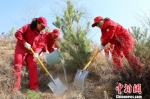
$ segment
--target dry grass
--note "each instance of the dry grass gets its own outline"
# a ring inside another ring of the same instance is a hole
[[[12,76],[13,60],[14,48],[14,43],[12,43],[7,41],[5,42],[1,42],[0,45],[0,56],[1,54],[0,61],[0,95],[1,99],[25,99],[25,95],[20,92],[19,92],[16,94],[11,94],[12,82],[13,84],[14,78]]]
[[[99,53],[98,55],[88,69],[89,70],[89,74],[86,81],[86,85],[84,90],[81,90],[81,89],[74,86],[73,83],[73,82],[75,75],[76,74],[72,73],[67,74],[68,82],[68,88],[69,88],[63,95],[59,96],[55,96],[47,85],[51,80],[50,78],[45,72],[38,64],[39,78],[39,82],[40,90],[42,91],[41,98],[42,99],[89,99],[112,99],[113,95],[115,95],[115,87],[118,79],[117,78],[117,77],[112,74],[113,69],[112,62],[107,59],[107,61],[102,53]],[[25,66],[23,66],[23,74],[22,78],[21,87],[17,93],[18,94],[12,94],[11,92],[12,84],[14,80],[13,76],[12,78],[13,63],[14,49],[15,43],[13,42],[8,42],[6,41],[5,43],[1,42],[0,45],[0,56],[1,54],[0,61],[0,99],[26,99],[26,91],[29,89],[28,72],[25,68]],[[51,67],[47,65],[43,56],[41,59],[53,76],[54,78],[59,77],[65,85],[65,82],[63,70],[60,64],[56,64],[55,66]],[[93,52],[94,54],[97,48],[97,47],[94,46],[93,48]],[[146,73],[144,77],[148,77],[145,79],[149,79],[150,76],[147,76],[148,73]],[[150,80],[145,80],[148,81]]]
[[[103,90],[100,91],[98,87],[92,92],[94,94],[91,96],[88,94],[88,90],[89,91],[97,86],[101,78],[102,81],[102,79],[101,74],[105,74],[104,71],[106,70],[101,70],[101,67],[100,68],[101,65],[105,65],[105,60],[103,56],[101,61],[100,63],[98,59],[102,56],[99,54],[93,63],[92,63],[90,68],[89,69],[90,73],[89,74],[88,79],[86,82],[86,86],[85,90],[82,90],[74,86],[73,83],[74,78],[75,74],[69,74],[67,75],[68,81],[68,86],[69,88],[67,92],[66,92],[62,95],[58,97],[54,96],[54,95],[50,89],[47,85],[51,80],[48,75],[47,76],[45,72],[38,64],[39,78],[39,82],[40,88],[42,92],[42,96],[41,94],[42,99],[46,99],[50,98],[55,99],[80,99],[90,97],[102,97],[100,96],[99,95],[99,91],[104,97],[103,93],[104,94]],[[26,98],[25,94],[26,94],[27,89],[29,89],[28,72],[25,68],[25,66],[23,66],[23,74],[22,78],[21,87],[17,94],[11,94],[12,82],[13,84],[14,78],[12,77],[13,63],[14,49],[15,43],[6,41],[5,43],[0,42],[0,47],[1,53],[0,51],[1,56],[0,66],[0,97],[3,99],[24,99]],[[42,60],[48,69],[52,74],[54,78],[59,77],[64,83],[65,81],[63,71],[61,66],[58,64],[52,67],[48,66],[45,62],[44,57],[41,57]],[[102,67],[106,67],[104,66],[102,66]],[[108,89],[107,87],[106,89]],[[93,76],[95,77],[92,77]]]

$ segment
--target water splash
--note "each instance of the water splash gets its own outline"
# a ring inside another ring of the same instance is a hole
[[[61,60],[62,65],[64,73],[65,80],[67,87],[68,85],[68,83],[66,70],[64,65],[65,61],[63,60]]]

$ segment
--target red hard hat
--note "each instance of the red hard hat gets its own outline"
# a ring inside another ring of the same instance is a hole
[[[104,18],[100,16],[98,16],[94,18],[94,24],[93,22],[92,27],[95,27],[97,23],[98,22]]]
[[[37,18],[37,21],[43,25],[45,27],[47,27],[47,21],[44,17],[41,17]]]

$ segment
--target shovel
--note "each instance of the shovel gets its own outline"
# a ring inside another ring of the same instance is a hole
[[[101,50],[97,50],[97,51],[86,65],[83,70],[79,70],[78,68],[74,81],[74,85],[83,89],[84,89],[85,83],[88,73],[88,71],[86,71],[87,67],[89,67],[89,66],[93,60],[97,55],[100,51]]]
[[[59,78],[53,79],[52,75],[50,73],[46,68],[42,62],[41,61],[39,57],[37,57],[38,62],[39,62],[42,67],[50,77],[52,79],[52,83],[51,81],[48,85],[51,89],[52,91],[55,95],[59,95],[65,92],[68,88],[64,85],[63,84],[60,80]],[[35,53],[31,47],[30,50],[33,54]]]

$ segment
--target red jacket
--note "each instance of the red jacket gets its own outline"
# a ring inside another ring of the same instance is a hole
[[[59,46],[55,44],[55,40],[53,39],[52,34],[51,32],[47,32],[46,34],[45,32],[45,36],[44,34],[46,42],[44,43],[46,43],[46,47],[47,49],[50,53],[54,51],[54,47],[55,48],[59,49]]]
[[[113,44],[120,44],[124,42],[125,41],[129,41],[130,42],[132,38],[132,36],[128,31],[128,30],[124,28],[119,24],[115,22],[110,19],[105,19],[104,22],[103,26],[101,30],[102,34],[101,38],[101,42],[104,44],[110,43]]]
[[[45,49],[45,45],[44,41],[45,43],[44,32],[42,31],[38,32],[35,28],[33,31],[30,27],[30,24],[26,24],[28,25],[25,25],[18,30],[17,31],[15,34],[15,37],[18,39],[16,47],[17,50],[20,50],[25,53],[31,52],[29,50],[24,47],[24,45],[26,42],[30,44],[35,52],[38,53],[39,53],[43,50],[47,50]]]

